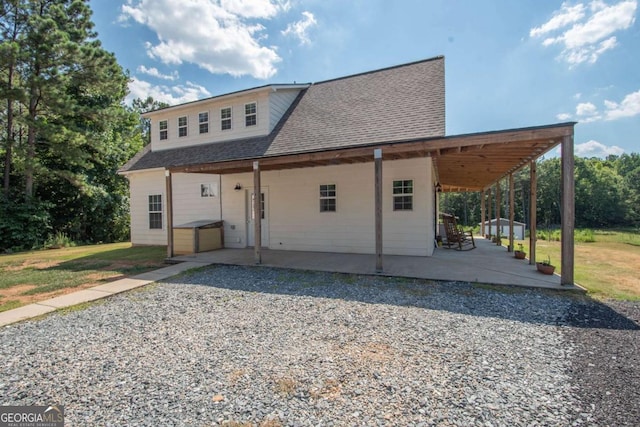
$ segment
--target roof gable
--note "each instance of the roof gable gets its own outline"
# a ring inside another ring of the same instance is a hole
[[[366,144],[389,142],[444,136],[445,132],[445,107],[444,56],[314,84],[308,88],[267,151],[268,155],[277,155],[348,147]]]
[[[147,151],[138,158],[127,163],[119,172],[226,161],[330,150],[382,143],[389,143],[445,136],[445,108],[444,57],[439,57],[313,84],[302,90],[278,124],[268,136],[248,138],[159,151]]]

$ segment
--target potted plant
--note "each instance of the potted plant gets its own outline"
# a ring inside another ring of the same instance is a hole
[[[519,243],[521,244],[518,244],[518,249],[514,251],[514,257],[517,259],[525,259],[526,255],[526,253],[523,248],[523,244]]]
[[[544,274],[551,275],[553,274],[555,270],[555,266],[551,264],[550,259],[548,255],[547,260],[540,262],[536,262],[537,270],[543,273]]]

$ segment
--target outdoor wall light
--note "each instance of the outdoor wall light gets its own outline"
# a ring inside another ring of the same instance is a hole
[[[240,191],[242,188],[241,184],[239,183],[237,183],[234,188],[235,191]]]
[[[436,192],[442,192],[442,186],[438,181],[435,186]]]

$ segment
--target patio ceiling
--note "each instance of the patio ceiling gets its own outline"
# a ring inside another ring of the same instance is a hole
[[[383,160],[393,160],[432,156],[439,181],[444,191],[479,191],[491,185],[501,178],[521,168],[558,145],[567,137],[573,136],[574,122],[562,124],[470,134],[420,140],[361,145],[354,147],[313,152],[295,153],[286,155],[191,165],[169,168],[173,172],[229,174],[252,171],[254,161],[259,159],[261,171],[356,163],[373,162],[373,149],[382,148]]]

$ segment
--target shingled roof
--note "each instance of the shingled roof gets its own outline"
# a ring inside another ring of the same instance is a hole
[[[265,136],[158,151],[145,150],[121,168],[120,172],[132,171],[164,167],[172,167],[279,156],[311,152],[325,151],[383,143],[389,143],[445,136],[445,110],[444,57],[440,56],[425,60],[312,84],[309,88],[302,91],[271,133]]]

